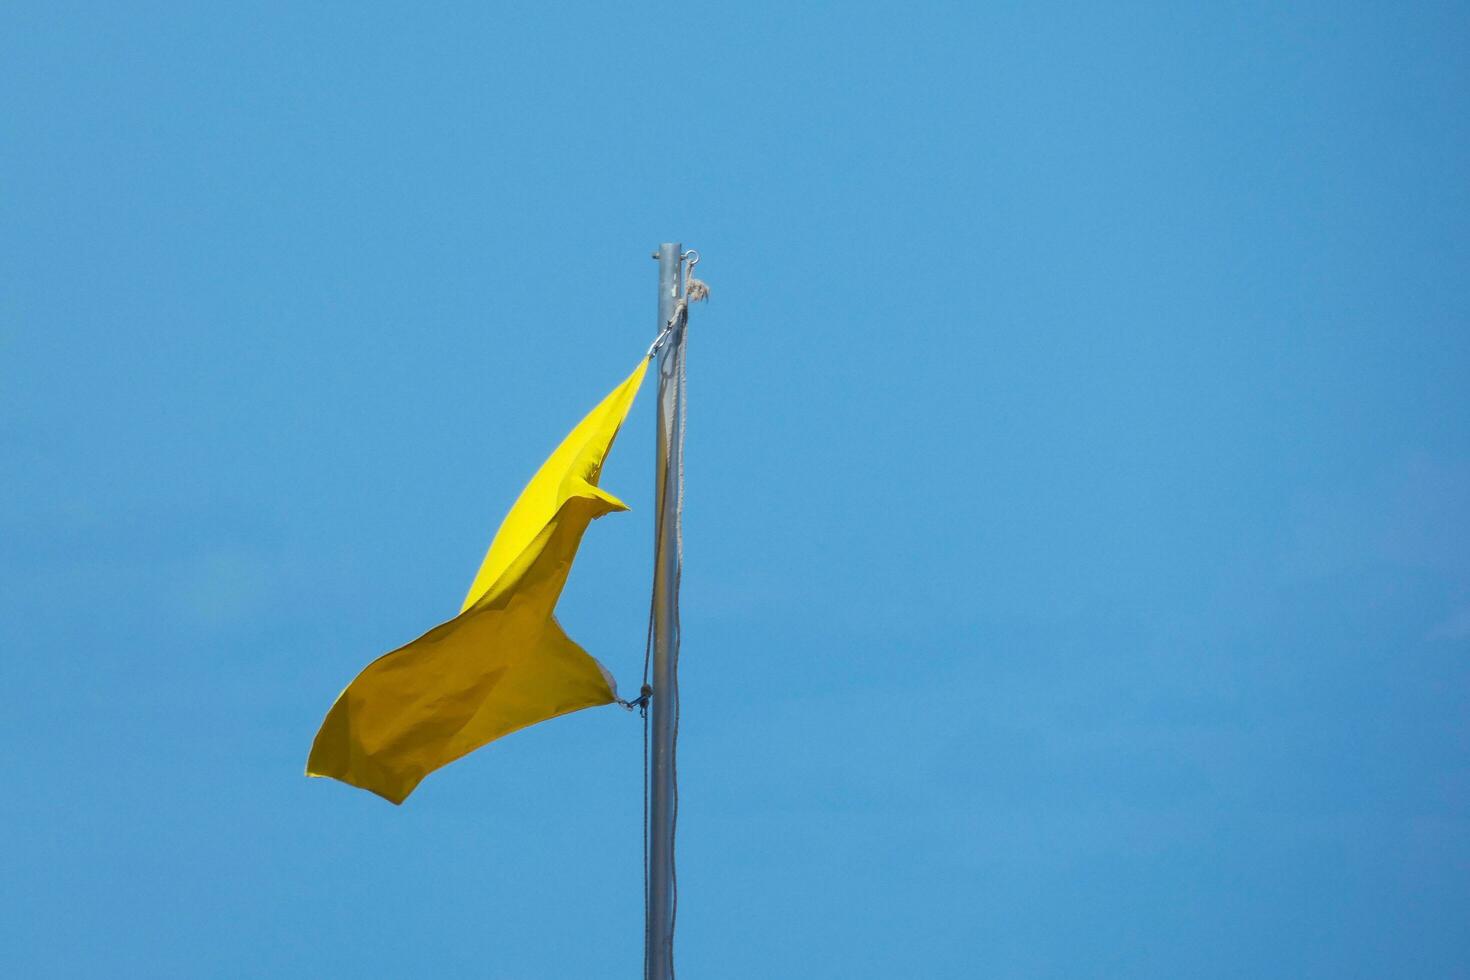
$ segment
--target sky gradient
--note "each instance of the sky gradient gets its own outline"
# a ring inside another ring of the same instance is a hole
[[[639,721],[615,708],[589,710],[513,735],[429,777],[403,808],[301,771],[313,734],[335,695],[367,661],[454,614],[500,516],[566,430],[631,368],[655,333],[655,246],[670,239],[701,250],[712,299],[691,322],[677,954],[683,977],[1470,977],[1470,11],[1462,4],[1005,5],[741,4],[735,9],[601,5],[17,5],[0,12],[0,684],[6,690],[0,945],[17,976],[634,978],[642,960]],[[603,473],[602,485],[634,507],[593,525],[558,610],[567,631],[637,692],[650,570],[653,400],[645,390]]]

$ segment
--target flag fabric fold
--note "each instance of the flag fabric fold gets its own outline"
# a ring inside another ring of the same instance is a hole
[[[648,369],[646,359],[570,432],[525,487],[497,532],[457,616],[368,665],[338,697],[316,736],[307,764],[307,775],[333,777],[400,804],[427,774],[504,735],[551,717],[616,701],[615,683],[603,666],[564,633],[553,614],[585,530],[592,520],[627,506],[597,485],[605,458]]]

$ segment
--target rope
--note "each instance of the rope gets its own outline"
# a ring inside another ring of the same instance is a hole
[[[650,839],[649,832],[650,789],[649,718],[646,701],[642,713],[643,727],[643,867],[645,916],[644,977],[648,977],[652,950],[652,936],[649,930],[650,910],[650,883],[648,873]],[[649,679],[654,642],[656,607],[654,597],[651,593],[648,614],[641,691],[653,694]],[[665,326],[648,350],[647,358],[655,357],[682,321],[687,322],[687,303],[681,298]],[[661,542],[667,497],[667,471],[665,478],[658,488],[655,516],[655,542]],[[657,546],[653,556],[655,576],[660,557]]]
[[[672,845],[677,833],[679,802],[677,765],[677,753],[680,717],[680,701],[677,670],[681,636],[680,601],[683,555],[682,524],[684,501],[684,463],[683,454],[687,421],[686,413],[687,380],[685,356],[687,336],[674,353],[677,378],[675,392],[674,435],[678,448],[678,467],[676,472],[675,523],[676,560],[671,588],[672,615],[671,646],[673,652],[671,709],[673,730],[670,749],[670,764],[672,789],[670,839],[670,869],[671,885],[669,938],[672,945],[677,920],[678,890],[676,848]],[[670,961],[670,977],[675,976],[672,955]]]
[[[649,958],[651,939],[648,928],[650,903],[648,867],[649,839],[649,730],[648,715],[646,707],[641,711],[643,722],[642,728],[643,736],[643,867],[645,915],[644,974],[646,978],[649,973]],[[646,682],[647,670],[647,654],[646,652],[644,690],[651,690]]]

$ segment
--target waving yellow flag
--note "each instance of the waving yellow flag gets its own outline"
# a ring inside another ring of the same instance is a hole
[[[627,506],[597,486],[603,461],[632,403],[646,371],[646,359],[572,430],[523,490],[495,536],[458,616],[373,662],[339,695],[317,734],[307,764],[307,775],[334,777],[400,804],[428,773],[503,735],[551,717],[616,700],[614,681],[605,669],[562,631],[553,614],[583,534],[592,520]]]

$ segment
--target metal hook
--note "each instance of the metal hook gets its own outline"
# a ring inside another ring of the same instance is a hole
[[[708,286],[693,276],[694,267],[700,262],[700,253],[693,248],[681,254],[681,260],[687,260],[687,265],[684,269],[684,298],[686,302],[696,302],[707,300],[709,293]]]

